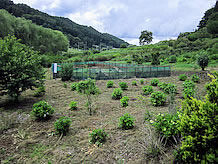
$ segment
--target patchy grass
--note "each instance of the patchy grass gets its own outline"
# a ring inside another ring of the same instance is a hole
[[[174,147],[165,148],[160,144],[161,140],[144,120],[144,116],[147,110],[155,114],[162,112],[169,112],[169,97],[165,106],[159,107],[151,106],[150,97],[142,95],[142,86],[150,85],[151,78],[144,79],[144,84],[142,85],[138,82],[142,79],[124,79],[114,80],[114,88],[107,88],[107,80],[100,80],[95,82],[101,91],[101,93],[94,102],[94,115],[90,116],[85,106],[86,102],[85,96],[74,91],[71,91],[70,87],[65,88],[61,79],[54,80],[49,77],[45,80],[46,94],[40,98],[33,97],[33,91],[26,91],[22,96],[19,104],[11,104],[6,96],[1,97],[0,106],[1,110],[0,121],[5,122],[1,126],[0,141],[0,158],[2,163],[93,163],[144,163],[148,162],[155,163],[168,163],[173,160],[173,153]],[[46,121],[35,121],[29,115],[32,109],[32,105],[41,99],[45,100],[55,108],[55,112],[53,117]],[[66,136],[60,136],[55,134],[54,127],[54,122],[63,115],[71,118],[72,122],[69,132]],[[129,96],[129,106],[122,108],[119,100],[113,100],[111,96],[113,89],[118,88],[121,81],[127,82],[129,88],[123,92],[123,96]],[[89,143],[89,133],[95,129],[104,129],[109,135],[106,142],[101,146],[97,146]],[[125,113],[129,113],[136,119],[134,128],[129,130],[123,130],[118,127],[119,118]],[[170,82],[177,85],[178,93],[176,96],[176,106],[180,107],[180,100],[182,96],[182,81],[179,81],[178,77],[166,77],[162,78],[158,78],[160,82]],[[206,81],[201,81],[197,86],[197,91],[199,97],[205,95],[204,85]],[[77,102],[78,110],[69,110],[69,105],[72,100]],[[132,81],[137,81],[138,86],[132,86]],[[155,91],[159,91],[158,87],[153,87]],[[69,87],[72,82],[66,82]],[[10,117],[12,122],[7,122]]]

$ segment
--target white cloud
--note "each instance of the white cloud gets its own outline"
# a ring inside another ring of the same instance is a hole
[[[170,37],[175,37],[181,32],[193,31],[197,26],[199,22],[203,16],[205,11],[210,8],[215,4],[216,0],[151,0],[89,0],[14,0],[15,3],[26,3],[32,7],[43,11],[53,15],[68,17],[73,21],[80,24],[91,26],[98,30],[102,32],[107,32],[114,35],[122,38],[138,38],[142,30],[147,30],[152,31],[154,36],[159,38]],[[130,42],[136,43],[135,39]]]

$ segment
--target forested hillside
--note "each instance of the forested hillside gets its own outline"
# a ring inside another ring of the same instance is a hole
[[[94,29],[94,28],[81,25],[78,24],[74,22],[67,18],[59,17],[55,16],[51,16],[47,14],[40,11],[34,9],[24,4],[14,4],[12,1],[8,0],[0,0],[0,9],[4,9],[8,11],[10,13],[17,17],[23,17],[30,20],[38,25],[42,25],[43,27],[50,28],[56,30],[62,31],[68,38],[70,42],[70,47],[90,48],[94,45],[109,46],[116,47],[120,47],[120,45],[124,43],[129,44],[114,36],[108,35],[110,34],[101,33]]]
[[[26,20],[25,18],[17,18],[8,13],[6,10],[0,9],[0,37],[5,37],[10,34],[15,36],[20,39],[21,39],[21,42],[29,46],[29,47],[33,47],[33,49],[39,51],[43,54],[43,53],[47,53],[49,52],[55,54],[62,51],[67,51],[69,46],[69,42],[66,36],[61,32],[57,30],[54,30],[33,24],[30,20]]]

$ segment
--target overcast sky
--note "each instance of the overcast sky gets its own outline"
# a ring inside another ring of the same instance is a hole
[[[79,24],[84,25],[91,26],[101,32],[106,32],[116,36],[125,40],[132,44],[138,44],[141,31],[148,30],[153,32],[154,42],[177,37],[180,32],[189,32],[195,30],[205,11],[215,5],[216,0],[12,0],[16,3],[23,3],[39,10],[55,16],[61,16],[70,18],[73,21]]]

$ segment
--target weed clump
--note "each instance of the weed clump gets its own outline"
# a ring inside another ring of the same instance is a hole
[[[77,102],[73,101],[71,101],[69,105],[71,111],[72,110],[77,110]]]

